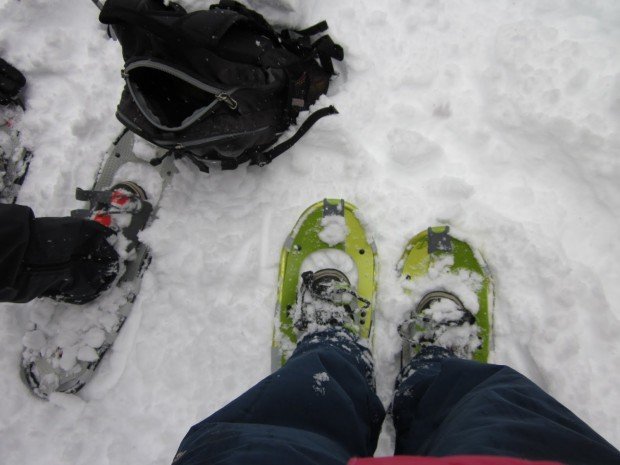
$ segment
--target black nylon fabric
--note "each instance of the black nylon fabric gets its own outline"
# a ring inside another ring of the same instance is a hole
[[[0,59],[0,104],[6,105],[13,102],[18,96],[21,90],[26,85],[26,80],[23,74],[13,66],[1,58]]]
[[[118,271],[118,255],[106,239],[114,233],[109,229],[93,221],[73,218],[35,218],[30,208],[24,206],[0,204],[0,301],[22,303],[38,297],[46,296],[74,303],[84,303],[92,300],[111,285]]]
[[[317,52],[310,46],[299,48],[288,38],[286,47],[282,44],[277,33],[262,16],[234,1],[224,0],[208,9],[189,13],[174,3],[165,6],[162,0],[108,0],[101,11],[100,21],[112,27],[122,45],[126,68],[133,66],[124,76],[130,85],[125,87],[117,112],[118,119],[135,133],[159,146],[174,150],[176,155],[190,153],[193,157],[221,161],[223,168],[231,169],[253,158],[277,141],[279,135],[293,123],[300,110],[306,109],[328,89],[330,74],[319,65]],[[165,76],[162,71],[151,68],[136,70],[145,60],[163,63],[211,88],[223,90],[220,95],[199,96],[205,89],[191,90],[185,77]],[[316,31],[323,31],[327,26],[322,24]]]

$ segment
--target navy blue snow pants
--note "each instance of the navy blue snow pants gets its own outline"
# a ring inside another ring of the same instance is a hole
[[[173,465],[344,465],[351,457],[373,456],[385,411],[374,390],[372,358],[369,352],[344,331],[331,330],[306,337],[299,345],[287,364],[216,413],[191,428],[181,444]],[[443,349],[431,347],[419,354],[399,375],[392,410],[396,434],[396,454],[437,456],[454,455],[494,455],[536,460],[555,460],[566,464],[601,465],[620,465],[620,453],[571,412],[522,375],[507,367],[457,359]]]

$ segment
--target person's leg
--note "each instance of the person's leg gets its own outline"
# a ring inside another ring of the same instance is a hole
[[[222,409],[190,429],[180,446],[174,465],[193,465],[211,463],[226,465],[237,464],[268,465],[345,464],[351,456],[369,456],[374,452],[385,410],[375,393],[372,360],[369,350],[359,344],[347,330],[332,329],[309,335],[302,340],[293,355],[284,366]]]
[[[455,358],[449,351],[436,347],[427,347],[402,370],[398,380],[393,406],[393,416],[397,433],[396,454],[438,456],[466,454],[499,455],[537,460],[554,460],[570,465],[575,464],[620,465],[620,453],[576,416],[529,380],[509,367],[482,363]]]

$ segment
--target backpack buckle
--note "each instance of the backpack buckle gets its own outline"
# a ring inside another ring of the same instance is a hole
[[[253,158],[253,164],[255,164],[260,167],[264,167],[265,166],[271,162],[271,158],[266,154],[263,152],[258,152],[260,153],[255,154]]]

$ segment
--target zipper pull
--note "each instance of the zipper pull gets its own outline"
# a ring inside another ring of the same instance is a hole
[[[234,100],[230,95],[223,92],[223,93],[218,94],[214,97],[219,101],[225,102],[229,107],[229,108],[233,110],[237,109],[238,105],[237,101]]]

